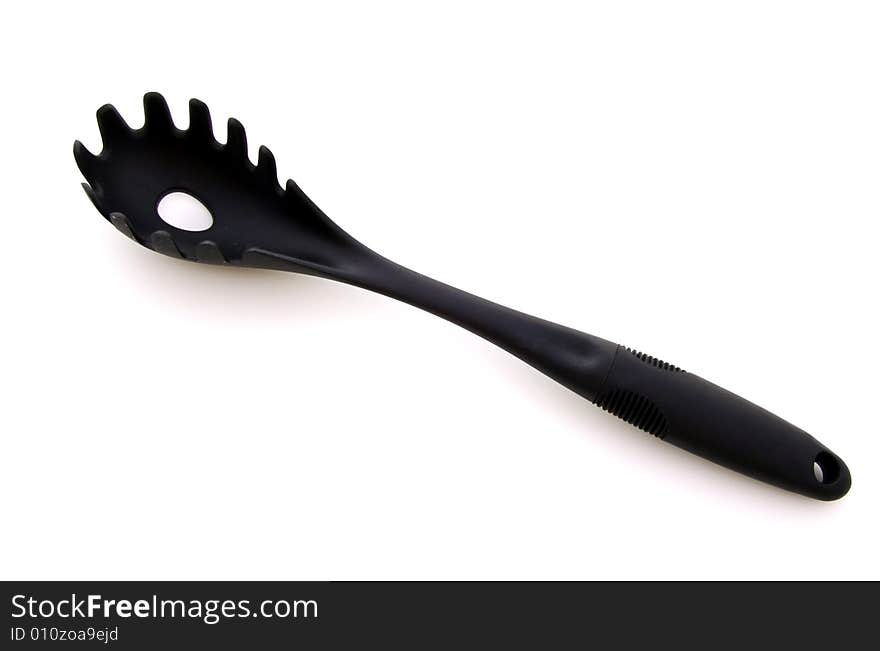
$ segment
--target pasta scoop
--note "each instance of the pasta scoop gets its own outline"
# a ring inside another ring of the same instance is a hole
[[[151,92],[144,96],[145,126],[132,131],[113,106],[105,105],[96,113],[104,150],[94,156],[78,140],[74,145],[75,160],[88,183],[82,186],[100,213],[123,234],[144,246],[165,255],[200,263],[252,267],[308,274],[347,283],[403,301],[452,322],[497,345],[608,412],[662,440],[751,477],[819,500],[835,500],[847,493],[851,483],[849,470],[841,459],[809,434],[763,409],[681,368],[610,341],[519,312],[464,292],[400,266],[366,247],[330,220],[290,179],[283,188],[279,185],[274,157],[266,147],[260,147],[256,166],[248,158],[245,130],[236,119],[228,119],[226,143],[216,142],[207,105],[195,99],[189,102],[190,123],[186,131],[175,127],[163,96]],[[159,216],[161,201],[176,193],[190,194],[202,203],[211,216],[194,231],[171,226]]]

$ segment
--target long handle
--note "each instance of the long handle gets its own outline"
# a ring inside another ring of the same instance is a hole
[[[570,389],[631,424],[681,448],[749,476],[816,499],[834,500],[844,496],[851,486],[850,473],[843,461],[810,435],[769,412],[697,376],[669,364],[602,339],[492,303],[402,267],[365,248],[340,267],[320,268],[264,251],[263,267],[311,272],[374,291],[416,306],[450,321],[498,345]]]
[[[789,490],[821,500],[835,500],[846,494],[851,484],[850,472],[844,462],[809,434],[754,404],[701,378],[655,358],[619,346],[613,364],[595,402],[600,407],[674,445],[742,473]]]

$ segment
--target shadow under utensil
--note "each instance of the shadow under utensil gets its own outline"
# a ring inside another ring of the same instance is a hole
[[[165,257],[129,242],[121,243],[117,233],[109,232],[106,248],[112,264],[136,286],[139,297],[207,319],[220,319],[240,323],[310,323],[330,319],[357,322],[377,310],[388,309],[391,299],[345,284],[300,274],[225,266],[204,265]],[[756,501],[776,508],[783,507],[796,512],[829,508],[821,503],[769,485],[714,464],[656,439],[609,414],[510,355],[486,342],[478,341],[473,348],[462,347],[463,359],[478,350],[481,362],[491,365],[502,381],[509,384],[512,392],[523,394],[530,403],[539,403],[547,412],[548,425],[564,422],[592,439],[594,444],[613,448],[635,472],[662,473],[664,481],[685,482],[695,490],[711,492],[722,503],[745,499],[752,507]]]
[[[547,414],[548,430],[552,430],[554,422],[588,439],[590,444],[613,450],[614,455],[624,460],[628,472],[651,475],[659,482],[686,483],[692,490],[715,497],[720,506],[756,508],[757,503],[767,510],[785,509],[789,514],[810,513],[811,517],[819,511],[832,512],[827,503],[811,499],[757,480],[701,458],[642,431],[606,412],[512,356],[487,344],[479,359],[496,370],[500,382],[509,382],[513,394],[511,403],[526,402],[539,405]],[[591,459],[584,454],[584,468],[587,473]],[[621,475],[620,480],[624,484],[627,478]]]
[[[345,284],[302,274],[230,266],[200,264],[163,256],[132,243],[120,241],[117,233],[112,233],[106,249],[112,260],[108,262],[131,282],[142,299],[189,313],[197,313],[208,319],[221,319],[227,322],[310,322],[329,319],[355,320],[376,307],[376,303],[387,299]]]

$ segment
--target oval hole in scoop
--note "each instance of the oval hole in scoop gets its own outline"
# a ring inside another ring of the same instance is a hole
[[[213,223],[213,216],[206,206],[193,196],[185,192],[175,191],[167,194],[158,202],[157,211],[160,218],[168,224],[176,228],[188,231],[203,231],[209,229]]]

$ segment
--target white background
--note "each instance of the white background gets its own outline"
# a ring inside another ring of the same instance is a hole
[[[2,449],[0,453],[0,572],[5,578],[502,579],[880,578],[877,259],[880,164],[880,12],[872,2],[500,3],[210,3],[154,2],[20,3],[6,7],[2,23],[3,97]],[[141,95],[149,89],[164,92],[181,127],[191,95],[209,103],[221,141],[229,114],[244,121],[252,150],[267,143],[277,156],[282,181],[291,176],[342,227],[389,258],[480,295],[645,351],[713,380],[808,430],[848,461],[854,480],[850,495],[837,503],[820,503],[735,475],[631,428],[474,336],[413,308],[333,282],[276,273],[203,267],[159,256],[119,236],[84,197],[70,148],[75,138],[100,151],[94,109],[112,101],[134,127],[142,123]]]

